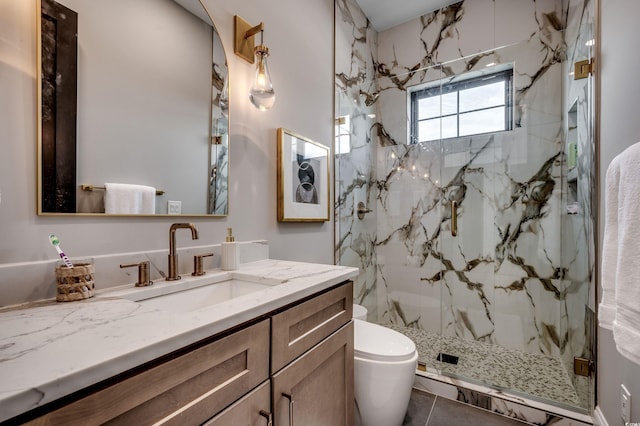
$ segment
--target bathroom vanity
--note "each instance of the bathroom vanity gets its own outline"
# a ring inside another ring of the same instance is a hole
[[[310,424],[309,419],[322,424],[351,424],[353,417],[353,366],[352,277],[358,273],[356,268],[266,260],[241,265],[238,271],[209,273],[210,287],[235,281],[262,283],[265,288],[192,310],[181,311],[179,299],[169,298],[178,307],[157,308],[143,300],[129,300],[137,289],[131,286],[104,292],[90,300],[69,303],[39,302],[0,311],[0,342],[11,347],[0,349],[0,413],[1,419],[36,424],[245,424]],[[170,293],[172,282],[153,285],[154,297],[145,300],[160,299]],[[195,279],[176,282],[186,291],[202,282]]]

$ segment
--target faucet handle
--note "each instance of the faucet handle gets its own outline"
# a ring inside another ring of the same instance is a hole
[[[121,264],[119,268],[138,267],[138,280],[135,284],[136,287],[149,286],[154,283],[149,279],[150,263],[149,261],[144,261],[139,263]]]
[[[192,274],[190,275],[195,276],[201,276],[205,274],[205,272],[203,269],[203,258],[205,257],[209,257],[214,256],[214,253],[206,253],[208,254],[196,255],[194,257],[194,270]]]

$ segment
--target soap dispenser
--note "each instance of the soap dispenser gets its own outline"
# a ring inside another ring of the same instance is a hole
[[[221,270],[234,270],[238,268],[240,262],[239,247],[238,243],[235,242],[235,238],[232,234],[232,228],[227,228],[227,234],[226,241],[221,243]]]

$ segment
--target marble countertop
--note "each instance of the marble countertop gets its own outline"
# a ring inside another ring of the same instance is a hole
[[[172,282],[160,281],[151,287],[138,289],[132,285],[101,292],[91,299],[76,302],[60,303],[49,300],[0,309],[0,421],[6,420],[183,347],[357,276],[358,268],[273,260],[262,260],[244,264],[236,271],[209,270],[204,278],[186,278]],[[269,284],[265,289],[186,314],[157,309],[126,299],[137,290],[152,289],[159,294],[168,292],[171,287],[205,279],[218,281],[231,278]]]

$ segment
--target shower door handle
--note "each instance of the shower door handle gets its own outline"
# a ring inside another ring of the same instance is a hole
[[[457,202],[455,201],[451,201],[451,236],[456,237],[458,233],[457,214]]]

